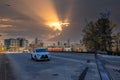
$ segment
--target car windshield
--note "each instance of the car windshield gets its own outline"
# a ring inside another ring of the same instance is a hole
[[[47,52],[47,50],[45,49],[36,49],[36,52]]]

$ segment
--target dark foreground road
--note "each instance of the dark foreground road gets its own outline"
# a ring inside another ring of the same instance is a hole
[[[0,54],[0,80],[15,80],[14,76],[12,75],[12,71],[10,65],[9,67],[9,63],[8,59],[7,59],[5,54]]]

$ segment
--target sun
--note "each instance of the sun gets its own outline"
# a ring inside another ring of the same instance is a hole
[[[47,24],[49,25],[48,26],[54,30],[56,31],[57,30],[62,31],[63,25],[64,27],[69,25],[69,23],[65,22],[67,23],[63,22],[65,23],[59,22],[51,22]]]
[[[51,29],[62,31],[62,27],[60,22],[51,22],[50,24],[49,22],[49,27],[53,28]]]

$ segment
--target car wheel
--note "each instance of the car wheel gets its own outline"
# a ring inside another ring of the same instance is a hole
[[[50,61],[50,59],[47,59],[47,61]]]
[[[37,57],[35,55],[35,60],[38,61]]]
[[[31,54],[31,59],[34,60],[34,59]]]

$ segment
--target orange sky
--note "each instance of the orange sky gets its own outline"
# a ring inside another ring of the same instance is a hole
[[[111,15],[110,19],[117,24],[118,27],[119,27],[120,20],[119,15],[120,14],[119,9],[119,5],[120,1],[118,0],[89,0],[91,1],[87,0],[0,0],[0,33],[4,36],[1,36],[6,38],[11,37],[23,37],[32,38],[39,37],[42,39],[51,39],[51,38],[59,40],[66,40],[68,39],[79,40],[83,34],[83,32],[82,31],[87,22],[88,20],[88,22],[92,20],[94,21],[97,19],[98,19],[100,11],[101,12],[106,12],[106,10],[111,11]],[[116,27],[116,31],[120,32],[120,28],[117,28]]]

